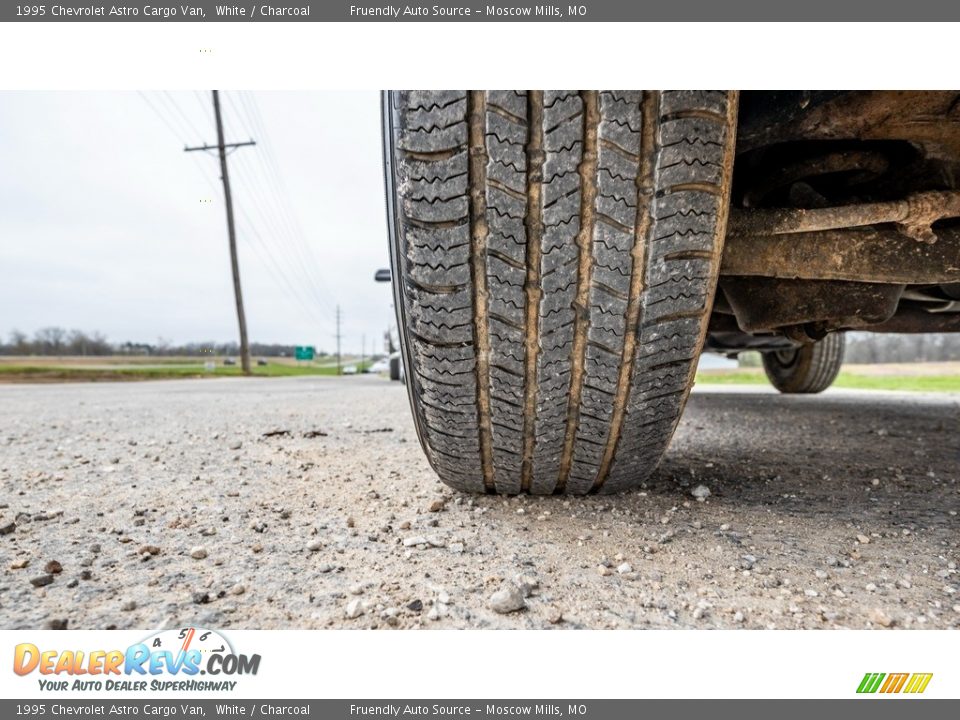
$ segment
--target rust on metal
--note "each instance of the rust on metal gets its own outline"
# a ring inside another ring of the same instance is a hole
[[[940,241],[934,244],[918,243],[891,229],[877,228],[850,228],[784,234],[728,235],[721,267],[721,275],[816,280],[842,280],[869,283],[914,284],[944,284],[960,281],[960,228],[939,229]]]
[[[960,93],[954,91],[849,91],[826,94],[825,100],[808,105],[808,101],[801,101],[773,117],[759,115],[746,117],[739,130],[738,153],[773,144],[798,141],[861,140],[905,140],[924,147],[928,152],[947,157],[960,157],[960,125],[957,121],[960,104]]]
[[[938,237],[931,226],[936,221],[960,216],[960,191],[931,191],[912,194],[903,200],[849,205],[831,208],[801,209],[788,208],[739,210],[731,211],[729,235],[778,235],[815,232],[890,223],[896,224],[901,233],[914,240],[924,243],[935,243]]]

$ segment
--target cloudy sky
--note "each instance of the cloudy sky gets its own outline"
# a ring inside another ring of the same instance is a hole
[[[111,341],[223,341],[237,338],[219,163],[214,153],[183,153],[183,145],[216,141],[208,91],[148,92],[0,93],[0,335],[52,326],[103,332]],[[286,92],[224,92],[221,97],[229,141],[257,140],[258,146],[239,148],[229,159],[237,215],[241,273],[251,340],[334,347],[334,306],[343,306],[344,350],[359,351],[362,334],[380,350],[383,330],[393,321],[389,286],[372,282],[375,269],[388,265],[380,154],[379,99],[376,93]]]

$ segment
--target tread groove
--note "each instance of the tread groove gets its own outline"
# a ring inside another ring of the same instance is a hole
[[[483,91],[470,91],[468,95],[470,207],[472,231],[471,264],[471,276],[473,284],[474,324],[474,345],[476,349],[476,361],[475,376],[482,474],[485,487],[489,493],[494,490],[492,463],[492,436],[490,424],[489,355],[490,340],[488,335],[487,316],[486,256],[488,228],[486,221],[486,169],[487,157],[485,123],[485,95]]]
[[[543,141],[544,95],[542,91],[530,91],[527,96],[529,129],[527,149],[527,213],[526,220],[527,240],[526,319],[523,437],[523,455],[521,467],[521,491],[528,492],[531,484],[536,420],[537,372],[537,363],[539,352],[539,325],[538,318],[542,289],[540,283],[543,226],[542,179],[544,162]]]
[[[570,388],[566,416],[566,424],[558,478],[553,492],[561,493],[565,490],[570,473],[578,427],[585,373],[587,338],[590,320],[589,312],[592,256],[591,247],[596,219],[594,206],[598,192],[597,184],[598,128],[600,116],[598,94],[594,91],[582,92],[584,108],[583,139],[583,155],[579,170],[581,182],[581,227],[576,239],[578,250],[577,292],[574,302],[575,320],[573,344],[571,350]]]

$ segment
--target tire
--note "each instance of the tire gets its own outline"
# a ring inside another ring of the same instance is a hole
[[[772,385],[783,394],[810,394],[819,393],[827,389],[835,380],[843,363],[845,340],[843,333],[831,333],[816,343],[804,345],[794,350],[763,353],[763,364],[765,372]]]
[[[428,460],[445,483],[462,491],[534,494],[616,492],[638,486],[657,465],[677,425],[692,382],[714,296],[727,215],[735,133],[736,93],[724,91],[478,92],[395,91],[384,94],[385,165],[396,307],[415,423]]]

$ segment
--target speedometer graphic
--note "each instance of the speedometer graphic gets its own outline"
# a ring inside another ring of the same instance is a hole
[[[153,652],[160,651],[170,651],[174,656],[191,651],[199,651],[204,659],[212,654],[235,654],[232,645],[223,635],[216,631],[201,627],[190,626],[175,629],[165,630],[150,636],[143,641]]]

